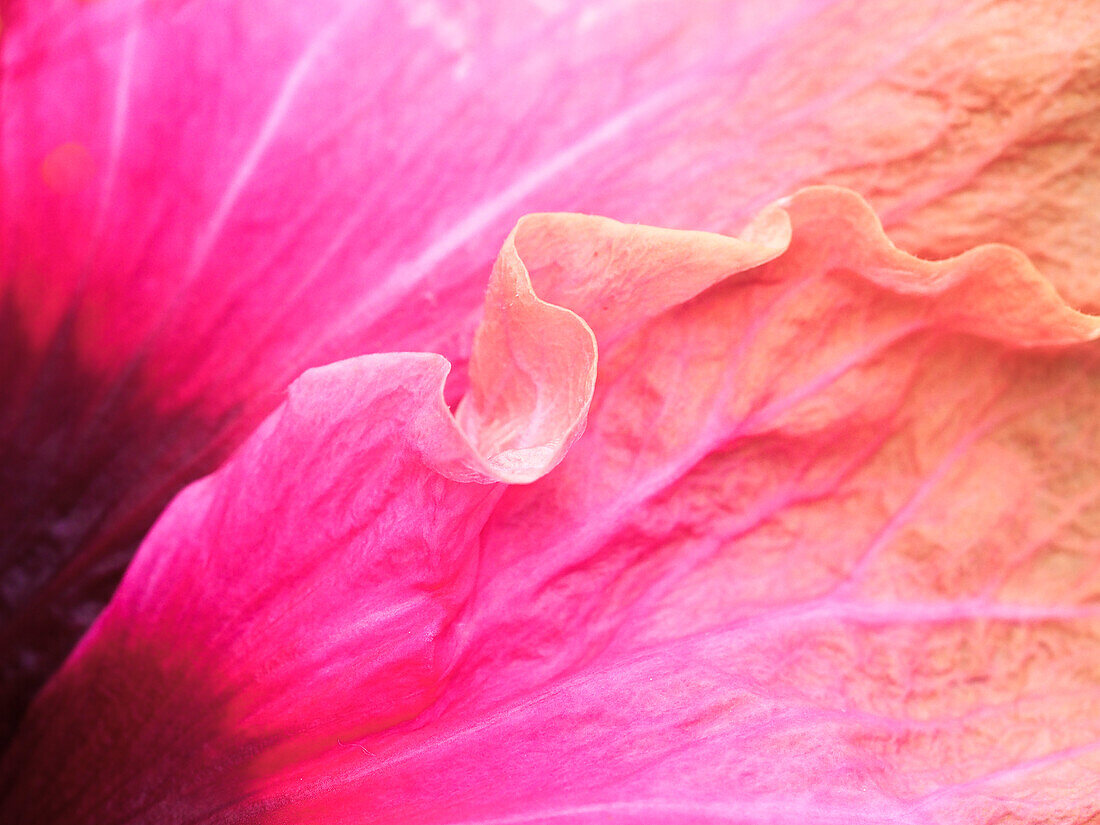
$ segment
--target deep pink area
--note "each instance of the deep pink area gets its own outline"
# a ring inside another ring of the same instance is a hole
[[[495,485],[452,483],[424,465],[408,439],[419,432],[435,454],[469,453],[440,396],[447,365],[438,355],[368,357],[308,373],[296,383],[286,404],[266,422],[222,474],[187,488],[149,537],[154,549],[136,561],[114,603],[119,606],[78,649],[81,673],[95,685],[53,682],[40,701],[69,708],[71,722],[38,716],[23,727],[24,744],[10,751],[3,787],[14,820],[47,822],[72,816],[100,821],[217,821],[218,810],[244,796],[259,772],[310,761],[330,748],[330,735],[363,736],[413,718],[436,699],[451,653],[438,640],[468,596],[476,568],[476,534],[502,489]],[[54,752],[48,741],[66,729],[77,738],[67,757]],[[55,760],[57,772],[21,772],[27,761]],[[358,660],[354,675],[336,666],[350,657]],[[154,581],[176,582],[170,591],[147,586]],[[261,684],[273,688],[258,702],[253,690]],[[287,722],[306,738],[287,737]],[[183,558],[192,571],[180,579]],[[237,508],[240,494],[253,503]]]
[[[32,352],[10,301],[0,299],[0,357],[0,384],[9,392],[0,412],[0,569],[4,570],[0,631],[0,737],[7,737],[37,683],[63,659],[116,587],[119,573],[166,501],[195,474],[210,465],[212,450],[224,449],[212,425],[182,409],[153,415],[146,404],[125,393],[114,394],[95,374],[79,368],[80,356],[71,325],[64,324],[45,351]],[[210,449],[197,448],[204,437]]]
[[[1096,518],[1100,319],[1071,310],[1021,253],[989,246],[945,262],[924,262],[892,248],[865,202],[846,190],[816,187],[766,211],[737,239],[632,226],[581,215],[531,216],[520,223],[500,253],[473,353],[470,392],[452,419],[441,393],[447,365],[438,355],[369,355],[305,373],[283,404],[218,472],[186,489],[154,527],[107,610],[38,699],[2,768],[0,815],[16,822],[474,822],[911,823],[1087,821],[1100,813],[1096,678],[1100,632]]]

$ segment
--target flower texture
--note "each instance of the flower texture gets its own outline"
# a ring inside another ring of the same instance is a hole
[[[0,235],[3,326],[3,694],[7,748],[0,769],[0,820],[14,822],[819,823],[1086,823],[1100,816],[1100,339],[1100,231],[1100,36],[1091,2],[935,4],[847,2],[443,3],[8,0],[3,15]]]

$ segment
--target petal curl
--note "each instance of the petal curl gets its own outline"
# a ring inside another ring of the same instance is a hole
[[[160,520],[103,617],[36,703],[3,769],[4,815],[39,814],[41,821],[116,821],[537,822],[1086,822],[1097,809],[1100,543],[1096,408],[1100,386],[1100,319],[1072,311],[1019,251],[991,246],[932,264],[894,249],[864,202],[847,191],[818,187],[764,212],[742,241],[626,226],[587,216],[536,216],[521,223],[500,256],[471,373],[475,386],[454,421],[442,400],[443,360],[433,356],[372,356],[311,372],[225,469],[188,489]],[[594,350],[580,317],[590,317],[601,355],[595,387],[588,383]],[[635,316],[608,299],[636,296]]]

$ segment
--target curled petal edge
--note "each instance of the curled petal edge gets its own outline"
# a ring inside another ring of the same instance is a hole
[[[470,364],[471,390],[450,417],[440,389],[436,411],[450,423],[443,431],[418,433],[426,462],[439,472],[455,481],[531,483],[553,469],[584,430],[596,383],[598,346],[641,325],[645,320],[686,302],[722,281],[754,278],[753,272],[786,253],[797,236],[813,227],[815,241],[826,237],[827,270],[848,270],[887,291],[927,302],[928,323],[1016,347],[1062,346],[1100,339],[1100,318],[1073,310],[1022,251],[1002,244],[982,245],[950,259],[929,262],[902,251],[891,242],[873,210],[858,194],[837,186],[806,188],[765,208],[737,238],[708,233],[634,226],[595,216],[547,213],[524,216],[509,235],[494,267]]]

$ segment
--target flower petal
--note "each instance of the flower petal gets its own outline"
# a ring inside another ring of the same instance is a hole
[[[285,386],[305,368],[370,351],[420,349],[449,353],[460,367],[450,397],[460,398],[487,267],[507,229],[533,200],[568,202],[576,195],[554,181],[590,167],[589,150],[624,139],[632,124],[651,116],[671,78],[702,71],[717,38],[707,24],[721,18],[729,35],[768,36],[762,13],[721,4],[704,11],[665,1],[624,29],[623,12],[579,2],[555,10],[521,5],[323,0],[305,3],[13,0],[2,4],[4,118],[0,202],[0,378],[6,391],[0,424],[3,609],[0,630],[0,741],[32,693],[89,624],[157,512],[189,481],[209,471],[280,402]],[[755,41],[746,36],[743,48],[724,48],[723,64],[739,62]],[[570,44],[563,52],[531,47],[532,42]]]
[[[847,191],[817,187],[765,211],[741,240],[631,227],[584,216],[536,216],[521,223],[501,253],[470,372],[475,385],[454,422],[442,401],[443,361],[435,356],[372,356],[307,373],[284,405],[219,473],[187,489],[158,523],[104,615],[37,701],[4,767],[4,815],[53,821],[487,822],[579,821],[788,823],[1082,821],[1099,813],[1096,681],[1100,658],[1097,426],[1100,320],[1072,311],[1019,251],[989,246],[934,264],[892,248],[865,203]],[[593,388],[591,339],[575,313],[592,319],[602,358]],[[525,487],[479,483],[507,477],[530,478],[557,468]]]
[[[807,182],[841,182],[868,195],[904,247],[927,256],[949,256],[981,241],[1003,240],[1027,252],[1078,307],[1100,309],[1092,262],[1097,259],[1098,41],[1092,3],[1063,4],[1044,14],[1029,0],[993,3],[737,2],[362,3],[351,0],[288,3],[11,0],[3,4],[3,188],[0,212],[3,413],[4,628],[0,629],[1,717],[9,722],[95,614],[152,519],[183,484],[212,469],[279,401],[285,385],[304,368],[368,351],[422,349],[446,353],[457,365],[450,398],[460,397],[485,267],[507,227],[530,208],[583,210],[665,225],[732,231],[763,204]]]

